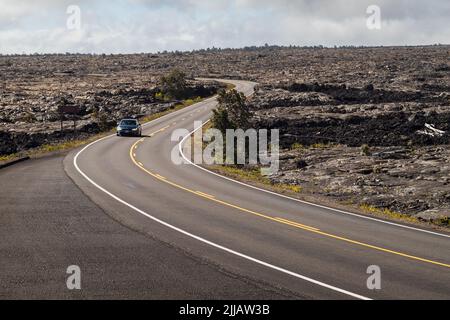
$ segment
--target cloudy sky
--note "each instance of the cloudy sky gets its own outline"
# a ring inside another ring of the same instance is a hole
[[[235,0],[5,0],[0,0],[0,53],[31,53],[76,52],[117,53],[154,52],[166,50],[188,50],[212,47],[238,47],[268,44],[289,45],[409,45],[442,43],[450,45],[450,0]],[[376,12],[366,13],[370,5],[377,5],[381,11],[380,29],[367,28],[367,20],[375,27]]]

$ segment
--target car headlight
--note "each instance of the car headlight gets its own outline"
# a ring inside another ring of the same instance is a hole
[[[139,129],[137,128],[133,128],[132,131],[137,131]]]

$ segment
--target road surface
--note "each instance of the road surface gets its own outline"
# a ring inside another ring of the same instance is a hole
[[[130,138],[108,137],[70,155],[65,162],[68,172],[80,187],[87,194],[107,212],[130,227],[182,248],[195,256],[212,261],[225,269],[245,277],[258,279],[305,297],[323,299],[450,299],[450,239],[448,235],[385,222],[300,202],[256,189],[213,174],[191,164],[176,165],[170,155],[179,146],[179,141],[171,141],[172,132],[179,128],[194,130],[194,120],[207,121],[216,103],[215,99],[208,100],[162,118],[145,126],[145,138]],[[378,266],[381,271],[381,290],[374,290],[367,288],[368,266]],[[248,96],[253,92],[254,83],[242,81],[229,81]]]
[[[172,132],[179,128],[194,130],[194,120],[207,121],[216,103],[213,98],[168,115],[145,125],[143,138],[107,137],[70,153],[63,161],[57,157],[27,162],[0,171],[1,202],[0,247],[2,254],[0,280],[1,297],[127,298],[296,299],[450,299],[450,239],[448,235],[335,210],[302,202],[267,192],[221,177],[189,163],[177,165],[172,162],[170,153],[179,151],[180,141],[171,141]],[[72,264],[80,265],[83,276],[83,289],[78,292],[68,291],[65,287],[65,268]],[[381,272],[381,290],[370,290],[367,285],[369,266],[378,266]],[[248,96],[253,92],[254,83],[242,81],[229,81]]]

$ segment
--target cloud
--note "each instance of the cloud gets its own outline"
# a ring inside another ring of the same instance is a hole
[[[201,0],[99,0],[95,1],[75,0],[0,0],[0,53],[69,52],[127,53],[136,52],[152,52],[166,50],[187,50],[211,47],[240,47],[248,45],[261,45],[265,43],[288,45],[390,45],[450,43],[450,25],[447,20],[450,15],[450,2],[446,0],[430,0],[426,2],[417,0],[296,0],[217,0],[213,1]],[[369,30],[366,26],[366,8],[373,3],[381,8],[382,20],[382,30]],[[81,30],[69,30],[66,26],[67,15],[66,10],[70,4],[77,4],[81,10]]]

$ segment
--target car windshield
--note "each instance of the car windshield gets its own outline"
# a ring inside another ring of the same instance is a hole
[[[137,125],[137,121],[135,120],[122,120],[120,123],[120,125],[125,126],[133,126]]]

